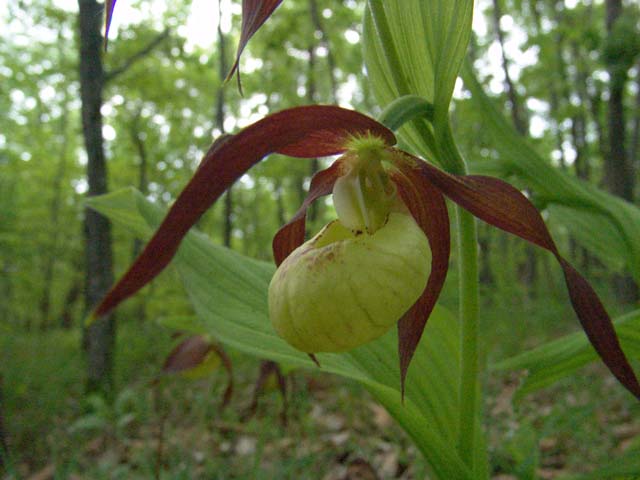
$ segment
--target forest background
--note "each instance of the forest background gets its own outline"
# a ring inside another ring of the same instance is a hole
[[[357,471],[383,478],[423,478],[426,467],[409,440],[362,388],[316,372],[289,372],[287,424],[280,423],[282,400],[274,388],[266,388],[256,416],[247,415],[261,362],[230,350],[236,388],[227,410],[219,408],[227,374],[220,368],[201,380],[157,376],[175,341],[167,325],[194,313],[175,273],[170,271],[119,310],[106,326],[86,330],[82,324],[87,311],[140,250],[141,242],[85,207],[86,196],[134,186],[159,205],[168,205],[190,177],[214,137],[234,131],[274,111],[306,103],[336,103],[375,115],[380,113],[362,67],[361,28],[364,1],[287,0],[250,43],[242,60],[243,97],[232,82],[223,85],[238,40],[240,4],[228,1],[204,9],[204,2],[121,2],[107,53],[101,56],[101,3],[25,1],[2,3],[0,55],[0,321],[0,448],[6,478],[133,478],[163,474],[171,478],[342,478]],[[640,17],[636,3],[615,1],[489,0],[477,2],[470,58],[484,89],[515,128],[549,164],[637,205],[640,158]],[[590,471],[640,447],[640,414],[630,397],[593,366],[542,391],[519,393],[520,372],[494,372],[487,378],[491,465],[496,476],[507,478],[555,478]],[[484,352],[488,366],[576,328],[562,288],[561,274],[548,255],[480,225]],[[197,225],[213,241],[258,259],[271,260],[271,237],[302,202],[311,176],[325,161],[290,163],[275,155],[246,174]],[[639,291],[612,244],[598,247],[571,234],[571,220],[550,210],[543,212],[568,257],[596,286],[614,315],[637,308]],[[473,171],[511,178],[499,161],[483,122],[483,114],[460,80],[453,105],[455,134]],[[334,215],[329,201],[310,211],[313,232]],[[455,309],[456,272],[451,270],[441,302]],[[87,47],[103,60],[104,71],[96,75],[95,62],[87,64]],[[82,115],[90,107],[101,122],[83,126]],[[627,461],[628,475],[640,474],[640,464]]]

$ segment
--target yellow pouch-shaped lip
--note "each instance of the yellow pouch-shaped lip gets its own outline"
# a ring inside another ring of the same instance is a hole
[[[373,340],[388,331],[417,300],[425,288],[431,267],[431,256],[428,240],[410,215],[392,212],[389,216],[387,223],[373,234],[353,232],[336,220],[325,226],[316,236],[296,249],[280,266],[272,279],[269,289],[269,309],[271,321],[278,334],[294,347],[308,353],[346,351]]]

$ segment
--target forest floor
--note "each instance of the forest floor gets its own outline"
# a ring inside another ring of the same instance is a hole
[[[255,415],[246,418],[259,368],[259,361],[232,351],[235,387],[231,403],[224,409],[219,408],[226,380],[222,370],[201,381],[169,376],[153,382],[172,343],[167,331],[151,323],[143,325],[123,324],[119,331],[116,382],[120,387],[113,404],[96,397],[82,400],[82,364],[77,333],[66,331],[5,335],[0,340],[4,360],[0,366],[4,388],[3,414],[10,455],[0,478],[37,480],[58,479],[317,479],[321,480],[372,479],[428,479],[427,467],[409,438],[362,386],[316,371],[289,371],[286,422],[282,418],[283,399],[276,388],[267,389],[260,397]],[[640,441],[640,407],[606,373],[604,368],[594,364],[549,388],[527,396],[515,404],[512,400],[518,383],[518,372],[487,377],[486,422],[492,478],[503,480],[525,478],[556,479],[586,472],[619,456]],[[486,337],[489,360],[513,353],[557,333],[548,327],[548,320],[566,314],[565,307],[549,308],[541,315],[539,305],[529,305],[529,314],[547,316],[536,329],[513,329],[509,308],[492,308],[485,323],[492,326]],[[632,472],[612,478],[640,478],[640,472]]]

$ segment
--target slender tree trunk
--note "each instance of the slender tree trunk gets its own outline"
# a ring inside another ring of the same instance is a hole
[[[74,323],[74,306],[81,296],[82,290],[82,282],[80,278],[74,278],[67,291],[64,301],[62,310],[60,314],[60,326],[64,329],[71,329]]]
[[[505,38],[500,25],[500,21],[502,14],[500,0],[493,0],[493,18],[495,33],[499,43],[502,55],[502,66],[505,79],[504,85],[508,99],[511,116],[516,129],[522,136],[527,136],[528,132],[528,121],[509,72],[509,61],[506,56],[504,45],[505,45]],[[535,249],[527,245],[525,248],[525,261],[519,268],[520,276],[521,280],[530,288],[534,286],[536,274],[536,264],[537,259]]]
[[[632,202],[633,196],[633,178],[627,157],[626,148],[626,130],[624,106],[623,101],[627,72],[619,63],[612,61],[608,66],[610,78],[607,121],[609,138],[609,156],[605,159],[604,170],[604,176],[605,184],[612,193]],[[607,19],[607,30],[610,35],[616,21],[622,13],[622,0],[606,0]]]
[[[316,62],[315,49],[315,45],[311,44],[308,48],[308,52],[309,56],[307,72],[307,99],[310,104],[315,104],[317,97],[317,89],[315,77],[315,66]],[[313,202],[310,206],[307,215],[307,225],[313,225],[319,216],[319,212],[320,202]],[[313,158],[310,165],[309,176],[312,177],[319,171],[319,162],[318,158]],[[310,0],[312,13],[315,4],[314,0]]]
[[[130,137],[134,147],[138,155],[138,189],[145,197],[148,193],[148,156],[145,141],[145,134],[141,131],[140,122],[142,110],[141,107],[136,113],[131,123],[129,131]],[[135,314],[136,321],[143,321],[147,318],[146,311],[147,299],[148,295],[139,295],[136,301]],[[138,238],[134,238],[132,246],[132,261],[139,255],[143,247],[143,242]]]
[[[283,192],[283,186],[279,177],[275,181],[276,208],[277,224],[279,226],[283,226],[286,222],[285,209],[284,205]]]
[[[335,64],[335,60],[329,44],[329,38],[323,26],[318,7],[317,0],[309,0],[310,12],[312,25],[315,31],[320,34],[319,44],[325,48],[327,53],[326,60],[327,58],[327,69],[329,77],[331,89],[331,97],[336,104],[337,102],[337,80],[335,74],[336,67]]]
[[[51,315],[51,299],[53,284],[55,263],[58,257],[60,230],[59,220],[62,196],[62,191],[63,181],[66,174],[68,147],[68,110],[65,98],[63,110],[60,120],[60,129],[61,143],[59,153],[58,163],[52,184],[53,196],[50,207],[50,219],[51,231],[47,256],[42,270],[43,280],[43,290],[40,302],[40,307],[41,319],[40,328],[44,330],[50,325]]]
[[[574,40],[570,44],[571,54],[574,59],[575,68],[574,83],[576,86],[575,92],[579,100],[579,105],[571,119],[571,134],[572,142],[576,155],[574,162],[574,170],[577,177],[587,182],[591,179],[591,166],[589,160],[589,155],[587,137],[587,124],[588,120],[587,115],[586,106],[589,102],[586,88],[588,77],[585,65],[583,59],[583,54],[578,43]],[[587,250],[579,245],[571,236],[570,238],[571,250],[573,258],[578,262],[583,273],[588,275],[591,263],[591,256]]]
[[[626,127],[624,105],[624,93],[627,76],[626,66],[619,59],[611,58],[607,66],[610,79],[609,84],[609,96],[607,117],[608,135],[608,154],[605,158],[604,167],[604,184],[611,193],[630,202],[634,200],[634,173],[627,154],[626,145]],[[629,274],[615,274],[613,281],[614,290],[619,300],[626,303],[633,303],[640,298],[638,288]],[[616,21],[620,18],[623,12],[622,0],[606,0],[606,26],[608,35],[612,35]]]
[[[130,127],[130,137],[134,147],[138,155],[138,190],[144,195],[148,195],[148,157],[143,133],[140,129],[141,110],[138,110],[134,118]],[[132,257],[135,259],[142,250],[142,241],[136,238],[133,243],[132,252]]]
[[[571,132],[576,156],[574,163],[575,172],[578,178],[588,181],[590,178],[591,170],[588,158],[586,134],[587,126],[587,117],[584,105],[588,104],[588,96],[586,91],[587,75],[578,42],[572,40],[571,45],[571,53],[575,61],[575,75],[576,93],[579,100],[579,106],[572,118]]]
[[[218,40],[218,48],[219,62],[218,66],[219,72],[219,78],[221,83],[217,93],[216,112],[216,125],[221,135],[225,133],[224,127],[225,113],[225,104],[224,87],[223,82],[227,74],[228,67],[226,57],[226,39],[221,28],[221,16],[219,16],[219,20],[217,28]],[[225,247],[232,248],[233,220],[233,194],[232,187],[229,187],[225,193],[224,202],[224,219],[223,242]],[[221,15],[220,2],[219,5],[219,15]]]
[[[558,65],[557,66],[558,71],[549,73],[548,78],[547,87],[549,92],[551,112],[556,112],[560,111],[560,106],[563,100],[567,100],[566,95],[563,99],[556,85],[561,81],[566,85],[563,75],[565,71],[561,48],[558,48],[556,57]],[[566,168],[566,163],[563,145],[564,141],[563,134],[560,124],[557,119],[552,118],[551,123],[556,143],[556,148],[560,155],[559,160],[561,168]],[[534,1],[530,6],[531,11],[535,24],[537,37],[544,35],[542,27],[542,16],[539,10],[542,6],[542,2]],[[560,45],[563,39],[561,34],[556,33],[556,40]],[[552,1],[551,9],[558,14]]]
[[[309,10],[311,23],[314,34],[311,38],[319,37],[319,45],[325,47],[327,54],[327,68],[330,84],[332,101],[337,104],[337,80],[335,76],[335,62],[332,51],[329,44],[329,40],[322,22],[318,7],[317,0],[309,0]],[[309,57],[307,83],[307,100],[313,104],[318,102],[318,91],[316,81],[316,46],[313,42],[308,48]],[[311,204],[308,214],[308,223],[312,225],[322,214],[321,210],[322,202],[315,202]],[[315,158],[311,160],[310,175],[312,178],[320,169],[319,159]]]
[[[80,48],[80,85],[82,105],[82,121],[84,141],[87,154],[88,195],[92,196],[107,193],[107,169],[103,145],[101,108],[104,83],[104,73],[102,61],[102,49],[103,41],[101,33],[103,14],[103,5],[94,0],[79,0]],[[110,222],[104,217],[91,209],[86,209],[84,222],[86,246],[85,306],[88,312],[95,306],[108,290],[113,282],[112,247]],[[113,386],[113,358],[115,343],[115,320],[112,314],[99,319],[84,331],[83,345],[88,360],[87,375],[87,390],[111,393]]]
[[[502,15],[500,0],[493,0],[493,19],[495,32],[501,48],[502,58],[502,66],[505,79],[505,88],[511,114],[516,130],[522,135],[526,135],[528,130],[527,123],[520,101],[509,71],[509,62],[506,56],[504,46],[505,43],[504,34],[501,29],[500,22]]]
[[[602,96],[602,91],[598,84],[594,82],[591,88],[592,92],[589,96],[589,108],[596,132],[598,141],[597,144],[600,157],[604,160],[607,156],[607,140],[603,120],[602,107],[603,103]]]

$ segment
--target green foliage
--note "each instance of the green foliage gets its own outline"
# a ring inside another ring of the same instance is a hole
[[[492,366],[496,370],[526,370],[527,374],[518,391],[517,398],[522,398],[524,395],[553,384],[560,379],[573,374],[587,364],[596,360],[597,356],[586,337],[581,331],[549,342],[537,348],[520,354],[508,359],[501,361]],[[640,359],[640,310],[625,315],[615,321],[616,329],[624,350],[630,358]]]

